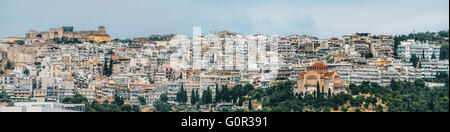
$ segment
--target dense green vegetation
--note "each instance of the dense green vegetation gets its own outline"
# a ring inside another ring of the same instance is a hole
[[[146,101],[145,97],[141,96],[138,96],[138,98],[140,105],[147,105],[147,101]]]
[[[25,43],[25,41],[21,40],[17,40],[16,39],[15,44],[22,45],[26,44]]]
[[[168,100],[167,93],[165,93],[161,95],[159,100],[158,100],[154,102],[155,110],[153,111],[158,112],[170,112],[172,110],[172,106],[167,102]]]
[[[66,98],[61,101],[61,103],[70,104],[85,104],[85,111],[88,112],[140,112],[140,110],[139,106],[136,105],[132,105],[124,104],[124,99],[116,95],[115,97],[115,101],[113,102],[109,102],[106,100],[107,101],[101,103],[97,101],[96,100],[91,103],[88,102],[87,98],[79,94],[77,94],[71,98]]]
[[[450,57],[449,52],[449,43],[447,43],[441,46],[439,59],[442,60],[447,59],[445,60],[449,60],[449,55]]]
[[[2,90],[0,94],[0,103],[8,103],[8,106],[13,106],[14,102],[13,102],[9,100],[10,98],[9,94],[8,96],[7,94],[3,87],[2,86]]]
[[[103,75],[109,77],[113,74],[113,70],[114,60],[113,62],[112,57],[110,57],[109,60],[107,60],[105,59],[103,66]],[[111,55],[115,54],[111,51],[110,50],[107,54]]]
[[[180,104],[185,104],[188,100],[188,98],[186,90],[184,89],[184,85],[182,84],[180,89],[177,93],[176,96],[176,100],[174,100]]]
[[[311,94],[294,96],[292,92],[292,82],[283,82],[271,87],[265,91],[267,101],[263,101],[264,108],[263,111],[282,112],[296,111],[297,112],[328,112],[331,110],[349,111],[349,107],[354,107],[356,112],[361,111],[363,108],[369,111],[386,112],[448,112],[449,102],[448,97],[449,93],[448,80],[447,76],[446,85],[447,86],[439,88],[428,88],[423,80],[417,80],[413,82],[403,81],[392,81],[391,85],[387,87],[383,87],[375,83],[364,82],[359,86],[352,84],[350,87],[351,94],[343,94],[343,93],[335,95],[325,94],[321,91],[316,90],[315,94]]]
[[[201,103],[204,104],[211,104],[212,102],[212,91],[211,93],[209,86],[206,91],[205,89],[202,94],[202,98]]]
[[[70,39],[66,37],[61,37],[63,38],[54,38],[53,41],[54,43],[59,44],[78,44],[82,43],[78,38],[74,38]]]
[[[247,106],[247,110],[242,107],[237,107],[233,109],[227,108],[220,109],[221,112],[245,112],[249,111],[256,112],[329,112],[333,111],[352,112],[372,111],[381,112],[449,112],[449,82],[448,75],[444,74],[440,74],[437,76],[447,76],[444,81],[446,86],[430,88],[426,86],[424,80],[417,80],[413,82],[392,80],[390,85],[386,87],[381,86],[376,83],[364,82],[359,86],[352,84],[349,87],[350,94],[341,93],[333,95],[327,94],[322,90],[315,90],[313,94],[293,93],[293,86],[296,82],[290,81],[281,82],[266,89],[255,89],[252,85],[248,84],[244,86],[237,85],[229,90],[225,85],[221,90],[217,90],[216,102],[225,102],[230,101],[235,106]],[[115,101],[111,103],[107,101],[100,103],[96,101],[89,103],[86,98],[78,94],[74,96],[75,97],[63,99],[61,103],[74,104],[86,104],[86,112],[139,112],[139,106],[126,105],[121,97],[115,95]],[[155,112],[168,112],[173,111],[174,106],[168,103],[167,93],[161,95],[159,100],[154,102]],[[198,92],[194,90],[192,96],[198,102],[192,103],[198,107],[197,103],[208,104],[213,103],[210,89],[208,88],[203,94],[201,101],[198,98]],[[255,100],[262,105],[262,110],[255,110],[252,105]],[[0,96],[1,99],[5,99],[4,92]],[[248,101],[247,105],[242,104]],[[141,105],[143,99],[141,97]]]
[[[372,53],[370,52],[366,53],[364,53],[363,56],[367,59],[372,59],[374,57]]]
[[[418,68],[416,67],[420,67],[419,60],[419,58],[414,54],[412,54],[410,60],[411,64],[412,62],[413,67]]]
[[[405,81],[397,81],[393,80],[389,86],[383,87],[376,83],[364,82],[359,86],[352,84],[349,87],[350,94],[341,93],[333,95],[319,90],[319,86],[312,94],[293,94],[293,88],[294,82],[291,81],[281,82],[266,89],[254,89],[252,85],[247,85],[243,87],[238,85],[229,90],[226,85],[222,87],[222,90],[216,89],[215,102],[233,102],[233,106],[243,106],[243,101],[247,102],[247,109],[237,108],[232,109],[228,108],[222,108],[218,111],[225,112],[244,112],[249,111],[258,112],[326,112],[335,111],[350,112],[348,111],[357,112],[367,111],[380,112],[448,112],[449,104],[448,94],[449,96],[448,75],[444,73],[441,73],[436,76],[442,76],[440,80],[434,82],[446,82],[445,87],[432,88],[425,86],[425,80],[417,80],[413,82]],[[251,102],[257,100],[262,106],[262,110],[254,110]],[[170,107],[168,104],[164,107]],[[329,89],[328,93],[332,93]]]
[[[210,88],[209,87],[205,90],[202,93],[201,100],[200,98],[197,90],[191,90],[191,105],[196,105],[197,103],[204,104],[202,105],[217,103],[228,102],[242,106],[244,102],[245,101],[249,99],[246,97],[254,88],[251,84],[247,84],[243,86],[241,85],[237,85],[233,87],[230,90],[227,85],[222,86],[222,90],[218,89],[220,88],[216,84],[214,102],[213,99],[212,92]],[[183,85],[182,85],[179,91],[177,92],[175,101],[179,103],[180,104],[185,104],[188,100],[187,93],[185,89],[184,90]]]

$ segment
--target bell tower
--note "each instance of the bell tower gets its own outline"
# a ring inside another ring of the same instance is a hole
[[[106,31],[104,26],[99,26],[98,29],[99,34],[106,35]]]

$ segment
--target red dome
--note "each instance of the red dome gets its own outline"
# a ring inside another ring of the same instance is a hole
[[[316,64],[315,62],[312,66],[308,67],[309,70],[318,71],[327,71],[328,69],[328,68],[325,64],[318,62]]]
[[[315,63],[310,67],[317,67],[315,68],[322,67],[328,67],[324,64],[319,62]]]

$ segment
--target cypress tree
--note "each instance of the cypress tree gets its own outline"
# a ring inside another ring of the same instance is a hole
[[[177,93],[176,97],[176,101],[180,103],[186,103],[187,101],[187,94],[185,90],[184,89],[183,83],[182,85],[181,83],[181,87],[180,89]]]
[[[317,84],[316,97],[319,98],[320,96],[320,85],[318,81]]]
[[[249,111],[252,111],[252,102],[250,98],[248,106]]]
[[[106,76],[107,76],[108,67],[106,58],[105,57],[103,68],[103,75]]]
[[[423,48],[422,55],[422,60],[425,60],[425,52]]]
[[[221,98],[220,100],[220,92],[218,87],[219,87],[217,83],[216,82],[215,95],[215,101],[216,103],[220,102]]]
[[[182,93],[183,97],[182,99],[184,99],[182,101],[184,105],[188,100],[187,93],[187,91],[183,89],[183,93],[182,91],[183,95]]]
[[[410,61],[413,65],[416,69],[418,66],[418,59],[416,55],[414,54],[412,54],[410,60]]]
[[[322,89],[320,96],[322,98],[325,96],[324,89],[323,85],[322,87],[321,91]]]
[[[113,71],[113,60],[111,56],[110,60],[109,64],[110,64],[108,68],[108,77],[110,77],[112,75]]]
[[[436,59],[436,57],[434,51],[433,51],[431,59]]]
[[[316,90],[314,90],[313,93],[313,98],[316,99],[317,97]]]
[[[195,92],[196,97],[195,98],[196,103],[198,103],[200,99],[199,100],[198,88]]]
[[[191,105],[195,105],[196,101],[196,98],[195,91],[193,88],[191,91]]]
[[[328,98],[330,99],[332,97],[331,88],[329,88],[328,91]]]
[[[227,85],[224,85],[222,88],[221,95],[220,99],[226,102],[230,102],[230,97],[229,96],[228,89]]]
[[[206,95],[207,93],[206,100],[207,104],[211,104],[212,102],[212,94],[210,89],[208,86],[207,90]]]
[[[201,101],[202,99],[202,104],[207,104],[207,98],[206,100],[207,96],[206,98],[207,94],[207,91],[205,90],[203,90],[202,94],[202,98]]]

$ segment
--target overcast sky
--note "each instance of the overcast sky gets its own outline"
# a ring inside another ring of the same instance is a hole
[[[322,38],[328,38],[356,32],[369,32],[375,34],[394,34],[411,33],[414,29],[418,32],[425,31],[449,30],[449,0],[307,0],[183,0],[0,0],[0,39],[10,36],[23,37],[28,30],[47,31],[51,28],[65,26],[74,26],[74,30],[96,30],[99,25],[105,25],[107,31],[112,37],[121,39],[148,36],[152,34],[165,34],[170,33],[192,35],[192,26],[201,26],[204,35],[212,31],[227,30],[244,34],[255,34],[260,33],[270,35],[280,35],[303,34],[316,36]]]

